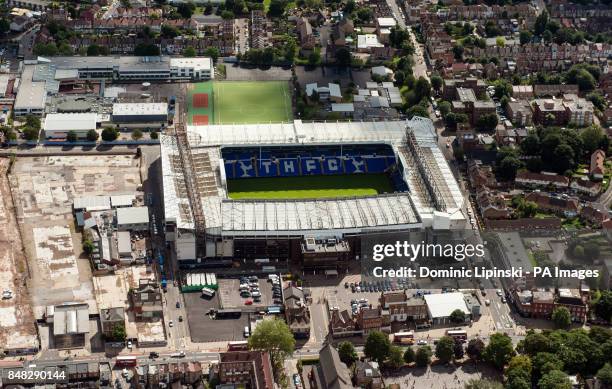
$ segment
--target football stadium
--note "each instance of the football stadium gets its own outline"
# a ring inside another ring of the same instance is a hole
[[[431,229],[464,229],[467,222],[462,212],[464,197],[437,143],[436,133],[431,120],[416,117],[408,121],[354,122],[304,122],[297,120],[287,123],[186,125],[186,146],[175,136],[161,136],[161,162],[165,210],[164,219],[166,238],[174,246],[180,267],[232,265],[254,262],[286,262],[298,259],[307,251],[318,250],[318,243],[324,242],[323,246],[347,241],[351,258],[359,257],[360,239],[366,234]]]

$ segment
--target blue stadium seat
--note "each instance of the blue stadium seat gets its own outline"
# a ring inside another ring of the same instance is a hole
[[[335,157],[326,157],[322,162],[323,170],[324,174],[343,174],[345,173],[342,159]]]
[[[365,163],[362,157],[356,156],[345,159],[344,163],[345,167],[345,170],[347,174],[359,173],[364,173],[366,172]]]
[[[227,179],[234,179],[235,177],[235,173],[234,169],[235,165],[235,162],[231,161],[232,162],[224,161],[225,170]]]
[[[258,177],[274,177],[278,176],[278,168],[277,163],[269,159],[258,160]]]
[[[299,162],[297,158],[279,158],[279,164],[278,168],[281,176],[296,176],[300,175]]]
[[[387,162],[385,157],[368,157],[370,158],[365,158],[368,173],[374,174],[378,173],[382,173],[386,170],[387,166]]]
[[[302,175],[318,175],[322,174],[321,168],[320,161],[319,159],[311,158],[301,158],[301,171]]]
[[[241,160],[237,161],[236,166],[236,178],[252,178],[256,177],[256,173],[254,168],[250,159],[246,160]]]

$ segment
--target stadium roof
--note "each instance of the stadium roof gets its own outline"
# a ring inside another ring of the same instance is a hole
[[[49,114],[45,117],[44,126],[44,131],[82,131],[96,129],[97,113],[56,113],[54,114]]]
[[[390,229],[397,229],[415,227],[420,221],[410,200],[410,196],[404,193],[365,197],[307,200],[253,201],[239,201],[225,200],[221,203],[222,229],[226,231],[249,233],[260,231],[265,231],[290,234],[302,231],[325,230],[341,230],[345,231],[358,230],[376,227],[386,227]]]
[[[357,143],[371,143],[375,142],[398,143],[405,140],[406,132],[406,122],[398,121],[362,122],[358,121],[348,122],[304,122],[296,120],[292,123],[223,125],[188,126],[191,148],[214,146],[249,145],[294,144]]]
[[[357,233],[368,228],[390,230],[416,227],[425,225],[424,221],[441,217],[454,220],[459,217],[455,212],[463,201],[463,197],[438,145],[431,120],[418,118],[407,121],[305,123],[297,119],[292,123],[236,125],[187,126],[191,151],[194,155],[196,178],[207,228],[236,235],[251,235],[257,232],[271,232],[281,234],[293,234],[301,231],[332,230]],[[285,200],[229,200],[219,172],[221,157],[220,146],[245,146],[321,144],[384,143],[394,145],[398,151],[406,172],[410,192],[356,198]],[[165,221],[175,221],[178,228],[192,230],[194,225],[179,153],[174,137],[162,135],[160,139],[165,213]],[[440,186],[439,191],[445,198],[447,209],[444,213],[433,208],[423,185],[413,157],[407,154],[407,129],[412,129],[429,169],[434,175],[432,185]],[[200,167],[199,161],[206,161]]]
[[[424,296],[430,315],[431,319],[449,317],[452,312],[458,309],[462,311],[466,314],[471,314],[467,307],[463,293],[459,292],[455,292],[451,293],[428,294]]]

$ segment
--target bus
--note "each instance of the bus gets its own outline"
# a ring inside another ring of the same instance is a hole
[[[400,332],[393,334],[393,341],[400,344],[407,345],[412,345],[414,342],[414,335],[413,331],[409,331],[405,332]]]
[[[215,319],[233,319],[241,317],[241,313],[242,313],[240,309],[220,309],[216,311],[215,315]]]
[[[204,287],[201,290],[202,296],[213,298],[215,294],[215,290],[210,288]]]
[[[456,340],[465,341],[467,340],[467,332],[464,330],[447,330],[446,334]]]
[[[228,351],[248,351],[248,341],[231,341],[229,342],[228,343]]]
[[[137,360],[136,356],[117,356],[116,359],[115,365],[119,367],[135,367],[137,364]]]

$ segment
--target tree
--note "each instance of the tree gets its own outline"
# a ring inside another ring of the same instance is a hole
[[[525,355],[518,355],[511,359],[505,373],[507,378],[507,383],[506,387],[509,389],[530,389],[531,375],[532,370],[531,359]]]
[[[599,126],[593,125],[581,131],[580,135],[585,153],[589,156],[596,150],[599,148],[602,142],[602,138],[605,136]]]
[[[545,374],[553,370],[562,370],[564,365],[562,360],[555,354],[547,352],[539,352],[533,357],[532,362],[532,368],[534,377],[538,380]]]
[[[476,124],[477,128],[483,131],[494,131],[498,123],[498,119],[497,114],[491,113],[493,114],[486,114],[479,117]]]
[[[177,7],[177,12],[183,17],[181,18],[187,19],[191,18],[195,9],[195,5],[191,2],[185,2],[183,3],[179,3]]]
[[[414,89],[416,96],[419,101],[424,98],[427,98],[431,96],[431,86],[428,80],[425,78],[421,76],[422,77],[419,77],[415,84]]]
[[[489,343],[486,347],[483,355],[485,360],[491,363],[498,368],[501,369],[506,365],[515,354],[511,339],[509,336],[500,333],[496,333],[491,335]]]
[[[435,347],[435,354],[438,359],[443,363],[447,363],[451,361],[454,353],[454,338],[447,336],[443,336],[438,342]]]
[[[439,92],[443,85],[443,79],[438,75],[436,74],[431,76],[430,81],[432,88],[437,92]]]
[[[563,372],[559,370],[553,370],[543,376],[538,383],[538,389],[571,389],[572,385],[567,375]]]
[[[390,351],[390,342],[388,336],[382,332],[378,331],[372,331],[368,336],[364,348],[364,352],[365,356],[381,364],[386,360],[389,355]]]
[[[182,54],[184,58],[185,57],[194,57],[197,55],[196,51],[193,47],[189,46],[184,49]]]
[[[248,340],[249,349],[261,350],[269,352],[272,358],[275,363],[283,360],[292,355],[295,348],[295,340],[291,331],[284,320],[276,319],[262,321],[255,329]]]
[[[26,140],[31,141],[38,140],[40,130],[32,127],[25,127],[22,132]]]
[[[212,60],[216,62],[218,58],[221,54],[219,49],[216,47],[210,47],[205,50],[204,55],[212,58]]]
[[[595,304],[594,309],[596,314],[601,318],[608,321],[608,322],[612,321],[612,291],[607,290],[601,291],[601,295]]]
[[[77,133],[74,131],[69,131],[67,134],[66,138],[68,142],[76,142],[78,139]]]
[[[539,353],[551,351],[551,343],[549,339],[544,334],[532,331],[529,331],[526,336],[525,339],[520,342],[518,348],[520,348],[522,352],[530,356],[533,356]]]
[[[612,386],[612,366],[610,363],[606,363],[597,373],[597,377],[604,385],[608,387]]]
[[[340,360],[348,366],[350,366],[356,361],[358,357],[353,344],[350,342],[346,341],[342,342],[338,345],[338,351]]]
[[[432,353],[431,348],[427,345],[418,348],[415,357],[415,361],[417,366],[420,367],[425,367],[430,364],[431,360]]]
[[[504,37],[498,36],[496,39],[496,45],[499,47],[505,47],[506,42]]]
[[[180,34],[177,28],[171,25],[169,25],[163,24],[161,28],[161,36],[165,38],[169,38],[171,39],[176,37]]]
[[[1,18],[3,19],[0,19],[0,34],[6,34],[10,29],[10,25],[9,21],[5,18]]]
[[[528,155],[532,155],[531,156],[539,154],[541,149],[540,141],[539,137],[536,132],[532,131],[527,136],[520,144],[520,148],[524,155]]]
[[[111,340],[117,342],[125,342],[126,338],[126,332],[125,325],[124,323],[114,324],[111,335]]]
[[[271,0],[268,11],[268,16],[271,17],[278,17],[282,16],[285,11],[285,9],[287,5],[287,1],[285,0]]]
[[[575,79],[581,92],[586,92],[595,89],[597,82],[593,75],[587,71],[581,68],[576,75]]]
[[[314,50],[309,54],[308,59],[308,64],[312,66],[318,65],[320,63],[321,59],[321,58],[320,54],[318,50]]]
[[[150,134],[150,138],[154,140],[158,139],[159,138],[159,134],[155,131],[151,131]]]
[[[559,307],[555,308],[552,314],[552,319],[556,327],[563,329],[569,328],[571,324],[571,315],[569,311],[566,307]]]
[[[447,101],[443,101],[438,104],[438,110],[439,110],[442,117],[443,118],[444,118],[450,113],[451,109],[451,104]]]
[[[535,216],[537,212],[538,208],[538,206],[535,202],[531,201],[522,201],[517,208],[518,214],[519,212],[520,217],[525,218],[531,218]]]
[[[536,35],[541,35],[546,29],[549,19],[549,15],[547,10],[544,10],[536,19],[534,27],[534,31]]]
[[[508,156],[500,161],[498,168],[498,172],[501,178],[507,181],[511,181],[515,179],[518,169],[522,167],[522,163],[517,157],[513,156]]]
[[[499,382],[494,381],[487,379],[471,379],[465,384],[465,389],[503,389],[503,385]]]
[[[132,132],[131,136],[133,140],[138,140],[142,138],[143,134],[141,130],[139,129],[134,129]]]
[[[521,30],[519,36],[521,46],[522,45],[523,45],[530,42],[533,36],[531,32],[528,30]]]
[[[83,243],[82,248],[85,254],[90,255],[92,254],[95,248],[95,247],[91,240],[85,240]]]
[[[452,48],[453,54],[455,59],[461,61],[463,58],[464,48],[461,44],[457,43],[455,44],[454,44]]]
[[[402,350],[399,347],[392,345],[389,352],[388,362],[391,368],[396,369],[402,367],[404,363]]]
[[[455,339],[453,351],[455,360],[458,360],[463,358],[465,354],[465,352],[462,341],[458,339]]]
[[[469,358],[475,361],[479,361],[482,357],[485,346],[484,342],[479,338],[474,338],[476,339],[471,339],[468,343],[467,349],[467,353]]]
[[[351,54],[349,50],[345,48],[340,48],[336,51],[335,55],[336,61],[339,66],[346,66],[350,65],[351,61]]]
[[[119,135],[118,131],[116,129],[109,127],[105,128],[104,128],[101,134],[101,137],[103,141],[113,141],[117,139]]]
[[[457,309],[450,313],[449,318],[451,322],[456,324],[465,323],[466,318],[466,314],[461,309]]]
[[[508,365],[507,370],[508,371],[516,369],[525,372],[530,377],[532,373],[532,362],[529,356],[525,355],[515,355],[510,361]]]
[[[411,347],[407,347],[403,355],[403,358],[404,362],[408,364],[414,362],[415,360],[415,353],[413,348]]]
[[[228,10],[224,10],[221,12],[221,16],[223,20],[231,20],[235,18],[235,14],[232,11]]]
[[[97,141],[97,140],[99,136],[97,131],[93,129],[92,129],[87,132],[86,137],[87,140],[92,142]]]
[[[409,33],[404,29],[397,27],[392,27],[389,37],[389,44],[393,47],[397,49],[401,49],[405,47],[405,46],[409,41]]]

